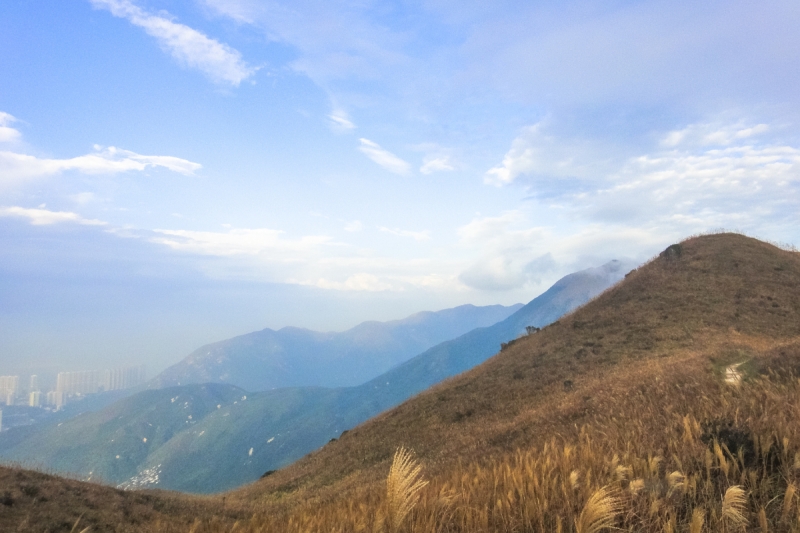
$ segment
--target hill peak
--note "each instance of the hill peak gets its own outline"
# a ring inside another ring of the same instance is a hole
[[[322,487],[346,478],[355,480],[376,479],[376,467],[384,468],[397,445],[409,446],[436,471],[447,467],[457,457],[467,461],[540,442],[543,436],[570,430],[589,412],[581,391],[607,379],[625,380],[653,364],[677,360],[698,361],[708,353],[721,360],[755,354],[778,341],[791,341],[800,335],[800,255],[739,234],[716,234],[691,238],[670,247],[603,294],[567,316],[536,333],[523,337],[478,367],[443,383],[354,429],[343,438],[246,490],[242,493],[279,490],[283,487]]]

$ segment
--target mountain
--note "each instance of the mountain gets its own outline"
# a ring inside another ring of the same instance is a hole
[[[347,432],[339,439],[248,486],[219,496],[189,499],[162,492],[122,492],[18,469],[1,468],[0,530],[54,530],[57,522],[65,532],[83,512],[83,523],[99,530],[168,532],[192,529],[213,533],[231,530],[298,533],[302,531],[487,531],[598,531],[613,528],[626,531],[795,531],[799,512],[796,491],[800,437],[796,422],[800,400],[800,254],[732,233],[696,237],[677,244],[580,309],[513,343],[481,365],[433,387]],[[418,461],[425,481],[417,501],[387,496],[387,472],[399,447],[413,450],[410,472]],[[406,517],[397,513],[405,500],[414,510]]]
[[[277,331],[266,329],[203,346],[153,379],[150,386],[156,388],[195,383],[227,383],[252,391],[298,386],[322,386],[333,387],[357,385],[384,372],[432,346],[476,328],[494,324],[518,310],[522,304],[510,306],[493,305],[480,307],[467,305],[435,312],[421,312],[400,320],[385,322],[370,321],[362,323],[347,331],[323,333],[295,327],[286,327]]]
[[[303,494],[331,487],[338,491],[369,483],[384,475],[394,451],[399,445],[411,448],[432,474],[445,474],[461,460],[464,464],[549,443],[554,437],[572,443],[580,442],[582,425],[595,425],[610,440],[623,431],[637,436],[633,441],[611,440],[603,453],[624,455],[626,447],[651,445],[648,454],[669,458],[671,444],[661,437],[674,428],[681,440],[682,417],[690,413],[705,425],[696,431],[712,443],[712,428],[741,427],[723,431],[722,436],[741,435],[736,442],[752,442],[755,421],[736,411],[758,412],[757,405],[797,404],[782,384],[775,393],[752,391],[751,404],[730,397],[725,380],[732,365],[753,375],[786,376],[793,391],[798,385],[792,376],[800,372],[800,255],[738,234],[720,234],[693,238],[667,248],[659,257],[629,274],[624,281],[572,313],[536,333],[524,337],[479,366],[432,388],[348,432],[345,436],[244,490],[243,495],[302,489]],[[800,454],[800,439],[794,431],[787,440]],[[670,460],[672,470],[684,468]]]
[[[384,374],[355,388],[294,387],[251,393],[230,385],[214,384],[179,386],[141,393],[99,413],[90,414],[17,440],[11,434],[0,437],[0,457],[21,461],[37,460],[50,468],[119,483],[125,482],[191,492],[218,492],[255,480],[264,473],[287,465],[353,427],[434,384],[478,364],[497,352],[501,345],[526,333],[527,326],[542,327],[592,298],[623,277],[628,268],[622,262],[613,261],[603,266],[580,271],[562,278],[547,291],[494,326],[476,329],[432,348]]]

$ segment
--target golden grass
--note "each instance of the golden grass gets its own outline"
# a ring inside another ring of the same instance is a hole
[[[735,485],[728,488],[724,494],[721,512],[723,519],[727,521],[735,527],[745,527],[749,521],[745,517],[747,498],[744,490],[740,485]]]
[[[413,457],[411,452],[402,447],[396,451],[386,482],[387,523],[390,532],[397,531],[405,518],[418,502],[420,490],[429,483],[421,477],[421,467]]]
[[[575,533],[597,533],[602,530],[613,526],[617,515],[621,508],[620,500],[613,495],[613,489],[606,487],[601,487],[589,498],[575,523]]]
[[[219,497],[200,504],[194,525],[179,520],[145,523],[155,533],[214,533],[377,533],[392,528],[399,533],[587,532],[612,527],[621,531],[689,533],[748,530],[800,533],[796,488],[800,475],[800,259],[797,255],[740,236],[720,235],[685,241],[679,261],[659,259],[631,274],[625,282],[558,323],[526,337],[480,367],[439,386],[360,427],[325,448],[247,488],[228,495],[227,515],[219,511]],[[429,484],[417,487],[408,501],[392,496],[388,481],[398,459],[398,446],[414,449],[418,463],[405,457],[406,487],[415,487],[423,464]],[[743,361],[738,387],[725,384],[725,368]],[[386,522],[390,508],[405,509],[400,520]],[[468,409],[475,413],[466,419],[452,416]],[[575,384],[566,391],[565,379]]]
[[[800,379],[787,368],[800,368],[800,342],[792,352],[783,347],[784,357],[763,358],[759,373],[735,387],[725,384],[722,375],[682,363],[668,366],[648,378],[622,379],[596,400],[604,405],[592,414],[590,422],[549,439],[541,445],[457,465],[430,478],[428,485],[420,486],[402,519],[392,524],[384,520],[393,498],[389,490],[376,492],[371,485],[327,499],[314,498],[290,505],[266,504],[255,517],[238,521],[236,533],[377,533],[392,528],[398,532],[456,533],[547,532],[594,533],[606,529],[652,533],[668,531],[680,533],[751,531],[790,532],[800,532],[800,522],[795,503],[795,487],[800,475],[794,459],[800,451],[800,428],[796,422],[800,407]],[[420,465],[399,450],[384,476],[403,478],[397,487],[419,487]],[[204,522],[195,527],[194,533],[230,532],[231,524]],[[163,528],[163,532],[187,530]]]

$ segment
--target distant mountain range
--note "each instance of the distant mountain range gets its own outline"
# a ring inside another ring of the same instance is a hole
[[[57,426],[52,425],[18,439],[10,435],[0,435],[0,458],[33,462],[52,469],[134,486],[151,486],[193,492],[217,492],[255,480],[264,473],[284,466],[340,436],[343,432],[443,380],[480,364],[498,351],[502,345],[526,334],[526,327],[543,327],[578,307],[620,280],[631,266],[617,261],[565,276],[543,294],[494,325],[478,328],[432,347],[370,381],[351,388],[295,387],[252,393],[232,385],[216,383],[184,385],[142,392],[96,413],[88,413]],[[264,335],[274,340],[275,331]]]
[[[295,327],[286,327],[279,330],[266,329],[203,346],[153,379],[150,384],[151,389],[198,383],[227,383],[253,392],[283,387],[306,386],[340,387],[357,385],[375,377],[431,347],[477,328],[495,324],[521,308],[522,303],[510,306],[493,305],[480,307],[465,305],[436,312],[421,312],[400,320],[384,322],[370,321],[362,323],[347,331],[323,333]]]

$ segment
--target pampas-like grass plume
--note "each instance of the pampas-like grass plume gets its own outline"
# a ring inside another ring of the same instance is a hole
[[[596,533],[605,528],[612,527],[616,517],[620,510],[621,505],[619,500],[612,494],[609,488],[603,487],[594,492],[585,505],[580,515],[575,523],[576,533]]]
[[[793,483],[789,483],[785,492],[784,497],[782,508],[781,521],[786,521],[791,511],[796,489],[795,485]]]
[[[727,489],[723,498],[722,511],[722,515],[723,519],[727,520],[732,524],[736,526],[743,526],[747,525],[748,521],[744,514],[746,503],[746,498],[744,489],[738,485],[734,485]]]
[[[692,514],[689,532],[691,533],[701,533],[705,519],[705,511],[701,508],[697,507],[693,509]]]
[[[396,450],[387,480],[387,518],[389,529],[393,532],[397,530],[404,519],[417,503],[419,498],[419,491],[429,483],[421,477],[421,467],[413,457],[411,452],[402,447]]]

